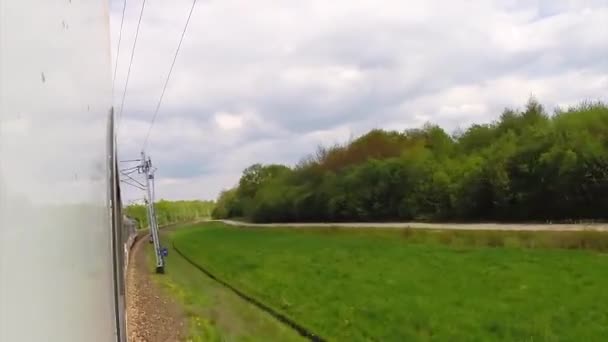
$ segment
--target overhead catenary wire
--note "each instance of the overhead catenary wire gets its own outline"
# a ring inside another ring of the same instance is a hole
[[[179,41],[177,48],[166,79],[158,102],[156,107],[148,130],[142,146],[142,152],[146,148],[150,135],[164,98],[165,93],[173,71],[186,33],[194,10],[197,2],[197,0],[193,0],[186,22]]]
[[[140,161],[141,165],[133,168],[122,169],[121,175],[127,178],[120,182],[142,190],[147,191],[149,201],[148,206],[149,218],[149,222],[153,222],[150,227],[156,226],[156,215],[154,211],[155,185],[153,173],[156,170],[151,168],[151,163],[150,159],[145,157],[144,151],[150,136],[153,127],[161,106],[182,45],[197,2],[197,0],[193,0],[192,5],[189,12],[174,55],[157,104],[144,141],[142,149],[142,159],[126,160],[120,162],[131,162]],[[118,124],[117,131],[119,131],[130,77],[136,46],[146,1],[147,0],[143,0],[142,7],[138,23],[130,60],[118,118]],[[160,245],[157,234],[153,234],[157,258],[157,273],[164,273],[164,261],[160,251]],[[141,183],[129,175],[140,170],[145,174],[146,184]],[[152,228],[153,233],[157,228]]]
[[[141,9],[139,17],[134,41],[131,52],[130,60],[127,73],[124,90],[123,92],[120,109],[118,117],[118,124],[117,131],[119,131],[122,118],[122,113],[123,113],[126,96],[133,62],[136,48],[140,30],[141,24],[146,3],[146,0],[143,0]]]
[[[121,170],[121,174],[125,175],[125,176],[135,173],[139,171],[138,169],[132,169],[134,170],[122,171]]]
[[[118,67],[118,63],[120,55],[120,50],[122,37],[123,27],[126,9],[127,4],[127,0],[123,0],[123,7],[121,20],[118,39],[117,50],[116,54],[115,61],[114,73],[112,83],[112,90],[114,90]]]
[[[133,182],[134,182],[142,187],[145,187],[145,185],[139,181],[132,177],[128,174],[124,173],[120,173],[129,179]]]
[[[139,167],[140,166],[136,166],[132,167],[119,170],[122,172],[120,173],[126,173],[130,174],[138,171]]]
[[[125,180],[120,180],[120,182],[131,186],[136,188],[140,190],[147,190],[143,187],[138,186],[140,185],[133,184]]]

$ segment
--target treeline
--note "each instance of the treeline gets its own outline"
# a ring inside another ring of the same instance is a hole
[[[317,221],[447,220],[458,221],[526,221],[604,219],[608,218],[608,106],[601,103],[587,103],[549,115],[537,101],[532,98],[522,110],[505,110],[497,121],[491,124],[475,125],[449,136],[441,127],[428,124],[420,129],[412,129],[401,132],[374,130],[345,145],[322,148],[294,167],[279,165],[253,165],[245,170],[236,188],[222,193],[213,214],[217,218],[239,217],[258,222]]]
[[[214,201],[173,201],[161,200],[155,203],[155,208],[158,224],[160,226],[177,223],[188,222],[206,218],[210,218],[215,205]],[[147,209],[145,205],[136,204],[125,207],[125,214],[138,222],[139,228],[144,228],[148,227]]]

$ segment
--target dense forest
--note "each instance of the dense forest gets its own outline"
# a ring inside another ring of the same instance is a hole
[[[258,222],[321,221],[447,220],[454,221],[526,221],[608,219],[608,106],[602,103],[584,103],[566,110],[557,110],[550,116],[535,99],[531,99],[522,110],[506,109],[494,123],[471,126],[467,129],[450,135],[436,125],[427,124],[423,127],[402,132],[374,130],[346,144],[322,148],[293,167],[278,165],[253,165],[244,171],[237,187],[222,193],[213,212],[215,218],[239,217]]]
[[[210,217],[215,203],[211,201],[173,201],[161,200],[155,203],[156,216],[158,221],[158,225],[161,226],[176,223],[188,222]],[[139,228],[144,228],[148,226],[147,211],[146,206],[137,204],[130,205],[125,208],[125,214],[138,222]]]

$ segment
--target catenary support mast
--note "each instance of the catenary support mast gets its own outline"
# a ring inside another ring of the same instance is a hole
[[[164,273],[164,260],[161,248],[158,232],[158,227],[154,205],[155,201],[153,188],[154,184],[154,173],[155,169],[153,169],[151,159],[144,154],[146,153],[142,151],[141,156],[141,164],[139,168],[141,173],[143,173],[146,179],[145,186],[146,184],[146,202],[149,226],[152,239],[154,245],[156,261],[156,273]]]

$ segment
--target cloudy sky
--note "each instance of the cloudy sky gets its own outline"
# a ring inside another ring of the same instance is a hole
[[[320,145],[344,142],[373,128],[402,129],[419,126],[427,122],[437,123],[450,131],[476,123],[494,121],[504,108],[522,106],[532,94],[550,109],[575,104],[583,100],[608,100],[608,1],[512,1],[296,0],[199,0],[147,149],[158,168],[157,196],[170,199],[215,198],[219,191],[236,183],[242,169],[255,162],[293,164]],[[147,0],[121,124],[119,141],[122,158],[136,157],[140,151],[192,0]],[[119,106],[142,0],[128,0],[115,91],[115,104]],[[110,9],[113,57],[116,53],[123,0],[112,0]],[[136,191],[127,190],[127,198],[141,197]]]

